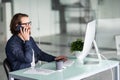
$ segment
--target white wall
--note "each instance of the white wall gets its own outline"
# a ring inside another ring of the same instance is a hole
[[[54,23],[54,15],[53,15],[54,13],[51,9],[51,0],[13,0],[13,12],[14,14],[20,12],[20,13],[24,13],[28,14],[31,19],[32,23],[32,36],[34,37],[43,36],[55,34],[59,33],[59,29],[58,25],[56,29],[56,25]]]
[[[104,2],[101,2],[101,4],[99,4],[98,12],[99,10],[98,14],[98,18],[116,18],[120,17],[120,11],[119,6],[120,8],[119,3],[120,5],[120,0],[102,0]]]
[[[3,17],[3,21],[0,20],[0,43],[6,42],[10,37],[11,35],[9,26],[11,18],[11,4],[9,3],[0,3],[0,9],[1,7],[3,11],[1,13],[4,15],[0,16],[1,17]]]
[[[120,35],[120,8],[119,10],[120,4],[119,6],[120,0],[102,0],[101,4],[99,4],[98,13],[98,23],[96,35],[96,41],[98,45],[99,48],[115,49],[116,49],[115,38],[116,35]]]
[[[115,37],[115,36],[120,35],[120,18],[116,19],[118,18],[114,19],[99,19],[98,22],[97,32],[96,37],[96,41],[98,45],[99,49],[100,48],[115,49],[116,47],[115,40],[116,42]]]

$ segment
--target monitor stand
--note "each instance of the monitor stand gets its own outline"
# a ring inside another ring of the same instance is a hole
[[[99,51],[98,47],[95,40],[93,42],[93,46],[95,47],[95,51],[97,55],[98,59],[99,60],[93,60],[85,61],[82,63],[87,64],[99,64],[101,61],[102,60],[101,55]]]
[[[94,39],[93,44],[95,48],[96,53],[99,60],[100,63],[102,59],[101,57],[101,54],[100,53],[97,45],[95,40]]]

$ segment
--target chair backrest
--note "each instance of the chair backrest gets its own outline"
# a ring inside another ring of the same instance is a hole
[[[9,72],[12,71],[10,65],[9,61],[6,59],[8,58],[4,59],[3,64],[3,66],[5,70],[7,77],[8,79],[9,77]]]

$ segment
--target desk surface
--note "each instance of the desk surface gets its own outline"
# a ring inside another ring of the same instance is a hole
[[[102,60],[101,63],[97,64],[85,64],[83,65],[79,63],[79,60],[75,59],[71,59],[76,61],[75,62],[73,65],[66,68],[61,71],[56,71],[55,68],[55,62],[50,62],[52,63],[43,64],[42,66],[38,66],[38,65],[34,68],[43,68],[53,70],[55,70],[55,72],[48,75],[34,74],[28,74],[24,73],[25,71],[31,69],[31,68],[24,69],[12,72],[9,73],[11,77],[22,79],[27,80],[37,80],[35,79],[40,80],[79,80],[93,75],[106,70],[113,68],[119,65],[119,62],[118,61]],[[95,59],[85,59],[88,61],[93,60],[97,60]]]

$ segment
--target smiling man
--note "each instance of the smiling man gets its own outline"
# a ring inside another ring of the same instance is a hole
[[[7,58],[13,71],[26,68],[33,66],[35,66],[35,63],[39,62],[37,61],[39,60],[49,62],[61,59],[65,61],[68,59],[64,56],[56,56],[58,57],[50,55],[42,51],[36,44],[34,40],[31,36],[30,33],[31,35],[31,20],[30,22],[29,17],[27,14],[19,13],[18,13],[14,15],[11,21],[10,26],[10,30],[13,35],[11,37],[8,41],[6,45],[5,51],[6,51]]]

